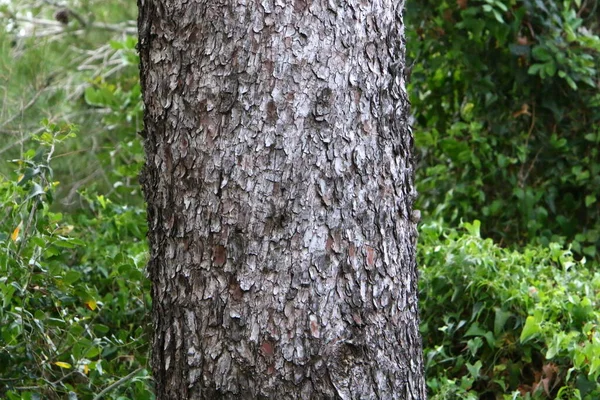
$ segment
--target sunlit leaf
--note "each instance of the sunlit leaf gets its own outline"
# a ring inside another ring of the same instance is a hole
[[[93,311],[96,310],[97,306],[97,302],[94,300],[92,299],[87,301],[86,300],[85,304],[87,308]]]
[[[71,364],[64,362],[56,361],[58,362],[54,362],[54,364],[64,369],[68,369],[72,368]]]
[[[534,316],[528,316],[524,327],[520,336],[520,340],[522,343],[526,341],[535,335],[540,332],[540,327],[538,322]]]
[[[19,236],[20,231],[22,227],[22,220],[18,225],[13,231],[11,235],[11,240],[14,242],[16,242]]]

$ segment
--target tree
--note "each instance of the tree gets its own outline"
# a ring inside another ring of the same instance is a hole
[[[140,0],[139,36],[147,160],[141,178],[147,204],[151,254],[148,268],[153,287],[153,368],[158,399],[276,398],[281,399],[425,399],[425,390],[417,305],[417,277],[415,261],[416,222],[411,209],[416,193],[413,187],[412,135],[407,121],[409,107],[404,82],[403,1],[284,1]]]

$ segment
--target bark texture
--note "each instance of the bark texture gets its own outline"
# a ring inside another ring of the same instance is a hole
[[[409,107],[404,84],[403,0],[139,0],[139,43],[145,115],[147,161],[141,177],[147,203],[151,257],[148,268],[153,284],[153,367],[158,399],[426,399],[418,322],[415,253],[416,228],[411,213],[415,192],[413,188],[412,136],[407,121]]]

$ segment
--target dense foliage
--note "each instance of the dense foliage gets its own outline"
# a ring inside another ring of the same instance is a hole
[[[600,237],[600,102],[598,74],[600,45],[597,0],[438,0],[409,1],[406,15],[410,84],[418,158],[419,207],[423,212],[419,250],[422,328],[430,393],[432,399],[600,399],[600,275],[598,268]],[[135,2],[71,1],[67,24],[52,19],[61,10],[53,2],[30,0],[2,6],[4,30],[0,34],[0,75],[4,98],[0,128],[7,139],[0,148],[0,175],[0,399],[153,399],[147,363],[149,347],[149,284],[143,272],[147,257],[145,214],[136,177],[144,156],[139,138],[141,107],[134,34]]]
[[[599,10],[597,1],[553,0],[475,0],[409,1],[407,39],[414,65],[410,74],[410,90],[415,119],[414,130],[422,164],[419,180],[421,207],[453,225],[462,220],[481,219],[483,232],[503,244],[547,243],[570,243],[575,254],[595,258],[600,244],[600,98],[598,71],[600,66]]]
[[[14,173],[0,180],[0,209],[4,210],[0,223],[0,374],[0,398],[19,399],[90,398],[106,389],[116,394],[127,393],[133,399],[151,399],[146,366],[148,347],[148,330],[145,322],[148,311],[149,288],[143,274],[147,251],[144,228],[144,209],[115,204],[101,195],[82,194],[82,199],[88,203],[86,209],[72,216],[53,211],[54,195],[59,184],[54,178],[51,161],[55,148],[74,134],[70,126],[59,126],[45,122],[43,132],[32,137],[38,147],[24,153],[22,159],[16,160]],[[119,378],[129,374],[126,388],[120,388]]]
[[[427,357],[428,383],[434,398],[534,398],[591,399],[600,398],[598,383],[600,352],[597,329],[599,281],[596,272],[600,242],[600,66],[600,15],[597,1],[511,0],[408,1],[407,34],[409,57],[414,63],[409,73],[419,167],[417,181],[420,193],[419,204],[425,216],[420,247],[422,325]],[[467,234],[441,227],[458,225],[461,221],[482,220],[468,227]],[[479,237],[480,228],[484,236],[493,238],[497,244]],[[499,244],[516,250],[503,250]]]
[[[463,230],[448,229],[435,220],[422,225],[421,234],[420,264],[427,267],[421,277],[422,326],[430,388],[434,399],[510,399],[525,398],[600,399],[598,380],[600,373],[600,334],[597,330],[600,313],[598,298],[600,290],[600,272],[590,271],[585,263],[575,260],[571,252],[554,243],[547,246],[528,246],[518,251],[499,248],[491,239],[481,239],[479,221],[463,224]]]

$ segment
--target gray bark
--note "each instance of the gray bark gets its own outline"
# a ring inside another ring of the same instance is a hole
[[[145,118],[147,160],[141,178],[147,203],[151,255],[148,268],[153,285],[153,368],[158,399],[425,399],[421,339],[418,331],[417,278],[415,259],[416,228],[411,216],[415,192],[413,186],[412,135],[407,120],[409,107],[404,82],[403,0],[324,0],[139,0],[139,43]]]

